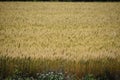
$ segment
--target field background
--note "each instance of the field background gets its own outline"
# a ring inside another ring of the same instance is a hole
[[[100,3],[95,2],[91,3],[83,3],[85,2],[78,3],[68,2],[70,3],[62,2],[64,3],[56,2],[51,3],[47,2],[46,3],[42,2],[0,2],[0,63],[1,75],[8,75],[12,73],[16,67],[22,71],[32,73],[48,71],[57,71],[61,70],[67,73],[73,73],[79,76],[79,77],[87,73],[100,74],[107,70],[111,72],[111,74],[120,73],[120,3],[104,3],[100,2]]]

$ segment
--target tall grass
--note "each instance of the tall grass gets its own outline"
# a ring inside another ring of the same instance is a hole
[[[23,73],[24,74],[29,73],[27,74],[34,75],[37,73],[41,73],[51,71],[64,72],[66,74],[72,74],[77,76],[81,78],[82,77],[87,74],[93,74],[97,76],[97,75],[104,74],[105,71],[108,71],[112,74],[110,75],[115,74],[119,74],[120,66],[119,61],[116,59],[109,59],[109,57],[106,61],[106,59],[98,60],[87,60],[89,61],[80,60],[80,62],[72,61],[74,60],[69,60],[57,59],[53,60],[41,58],[36,59],[34,58],[27,57],[21,58],[18,57],[14,58],[5,56],[1,56],[3,57],[0,57],[1,61],[0,59],[0,63],[1,67],[0,65],[1,74],[0,76],[5,77],[12,75],[13,75],[15,70],[17,69]]]
[[[69,74],[74,74],[79,77],[83,76],[88,73],[96,74],[97,75],[102,74],[106,70],[113,74],[119,74],[120,72],[120,16],[120,3],[56,3],[39,3],[25,2],[27,3],[19,2],[1,2],[0,5],[0,75],[4,77],[13,74],[16,68],[25,73],[33,74],[38,72],[53,71],[63,71]]]

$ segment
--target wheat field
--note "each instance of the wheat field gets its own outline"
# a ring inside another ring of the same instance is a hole
[[[1,75],[8,75],[12,73],[16,67],[23,71],[26,71],[30,73],[34,73],[39,72],[51,70],[62,70],[68,73],[73,73],[79,76],[79,77],[87,73],[99,74],[105,71],[106,69],[112,73],[120,73],[120,3],[109,3],[111,2],[106,3],[98,2],[100,3],[95,2],[87,3],[83,2],[79,3],[67,2],[60,3],[60,2],[32,2],[0,2],[0,63]]]

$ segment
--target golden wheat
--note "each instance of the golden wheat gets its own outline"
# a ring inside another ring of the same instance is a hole
[[[8,67],[9,65],[8,72],[9,70],[10,74],[16,65],[22,70],[25,71],[27,68],[29,72],[37,72],[45,70],[58,70],[62,68],[64,71],[76,73],[79,76],[86,73],[92,73],[97,74],[101,73],[106,69],[107,69],[112,72],[119,72],[120,74],[120,3],[83,3],[85,2],[79,3],[71,3],[73,2],[67,3],[56,3],[58,2],[53,3],[25,2],[0,2],[0,51],[1,63],[0,68],[6,67],[6,69],[2,69],[7,71],[7,65]]]

